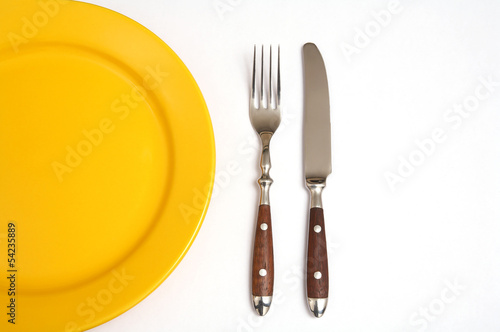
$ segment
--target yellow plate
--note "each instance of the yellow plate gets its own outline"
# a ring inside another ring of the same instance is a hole
[[[215,160],[214,138],[209,115],[201,93],[188,70],[170,48],[146,28],[119,14],[97,6],[72,1],[52,0],[29,1],[0,0],[0,287],[0,331],[72,332],[86,330],[110,320],[132,307],[154,290],[173,270],[186,253],[199,230],[208,205],[213,183]]]

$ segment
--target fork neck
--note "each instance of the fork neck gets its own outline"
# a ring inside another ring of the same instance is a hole
[[[269,205],[269,190],[271,185],[273,181],[269,174],[271,166],[270,154],[270,150],[269,148],[271,139],[273,134],[268,132],[264,132],[259,135],[261,139],[262,151],[260,165],[262,171],[262,175],[258,181],[261,191],[260,205]]]

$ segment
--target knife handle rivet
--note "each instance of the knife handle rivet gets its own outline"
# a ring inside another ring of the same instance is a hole
[[[314,278],[317,279],[321,279],[322,275],[321,272],[317,271],[314,273]]]
[[[268,225],[266,223],[262,223],[260,226],[261,230],[265,231],[266,230],[268,229]]]
[[[260,269],[259,271],[259,275],[263,277],[267,275],[267,271],[264,269]]]
[[[317,233],[321,232],[321,228],[322,230],[321,226],[317,225],[315,225],[313,229],[315,230],[313,231]]]

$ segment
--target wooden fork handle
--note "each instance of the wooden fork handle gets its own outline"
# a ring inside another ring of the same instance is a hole
[[[270,207],[269,205],[260,205],[259,207],[256,227],[254,244],[252,274],[252,294],[254,297],[272,297],[273,293],[274,279],[274,267],[273,250],[272,229]],[[254,303],[260,315],[264,315],[266,312],[259,312],[257,305]],[[269,306],[271,299],[268,298]]]

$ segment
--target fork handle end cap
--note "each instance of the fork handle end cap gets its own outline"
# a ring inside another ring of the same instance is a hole
[[[265,316],[269,310],[272,300],[272,296],[253,296],[253,301],[254,307],[257,313],[261,316]]]
[[[322,317],[326,309],[328,301],[328,298],[308,298],[308,301],[309,307],[314,316],[318,318]]]

